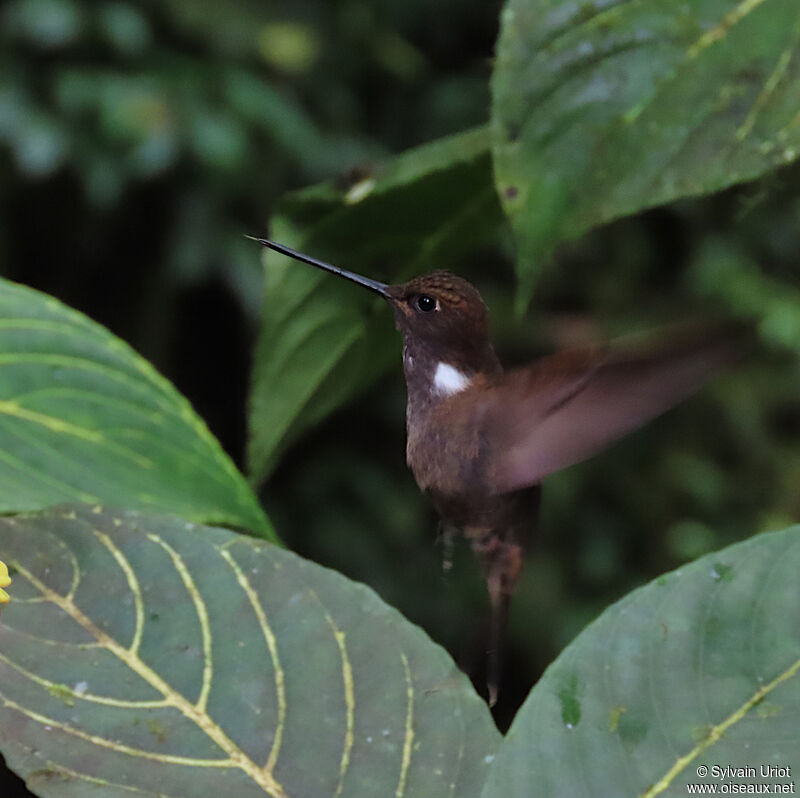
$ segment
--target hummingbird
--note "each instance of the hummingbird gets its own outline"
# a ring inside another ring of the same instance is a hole
[[[729,334],[666,336],[656,345],[600,345],[559,352],[513,370],[504,370],[490,342],[487,308],[474,285],[448,271],[435,271],[398,285],[389,285],[337,267],[270,240],[251,237],[267,248],[347,279],[381,296],[390,306],[403,341],[403,367],[407,390],[407,462],[421,491],[431,498],[447,537],[461,531],[478,559],[487,583],[491,612],[487,687],[490,707],[497,702],[501,664],[500,651],[511,600],[523,567],[525,552],[536,527],[542,480],[550,474],[587,459],[690,395],[713,373],[738,357],[738,348]]]

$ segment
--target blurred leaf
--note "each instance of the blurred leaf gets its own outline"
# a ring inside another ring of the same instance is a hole
[[[347,185],[322,185],[286,196],[271,224],[270,237],[310,254],[377,278],[386,278],[387,267],[402,279],[418,272],[446,267],[479,243],[491,238],[503,222],[492,184],[486,129],[478,129],[406,152]],[[249,425],[249,471],[255,485],[265,480],[280,450],[292,439],[368,385],[398,359],[399,340],[392,331],[391,315],[384,304],[356,287],[271,252],[267,256],[263,320],[254,360]]]
[[[125,141],[139,141],[156,132],[170,129],[176,125],[174,103],[168,91],[168,85],[156,75],[150,75],[142,73],[131,75],[126,74],[104,73],[98,81],[98,75],[84,74],[83,80],[88,82],[87,89],[91,104],[97,106],[102,132],[110,138]],[[74,75],[74,96],[79,97],[80,75]]]
[[[712,550],[715,541],[714,532],[705,525],[696,521],[686,519],[671,526],[667,532],[666,539],[671,552],[676,559],[687,561],[694,559],[707,553]]]
[[[219,169],[231,170],[244,162],[247,154],[247,145],[246,136],[241,125],[229,115],[206,109],[201,109],[193,115],[190,139],[191,145],[199,160]]]
[[[100,207],[108,207],[114,204],[121,194],[123,186],[123,178],[120,171],[118,162],[109,157],[95,156],[86,158],[86,163],[81,163],[83,173],[84,185],[89,201]]]
[[[519,241],[519,276],[526,301],[541,263],[555,244],[611,219],[684,196],[703,194],[755,177],[795,159],[800,151],[800,126],[796,110],[800,104],[800,9],[794,0],[686,3],[681,0],[585,4],[564,0],[510,0],[504,12],[493,81],[493,146],[498,189]]]
[[[304,73],[310,70],[319,56],[320,42],[316,31],[310,26],[291,21],[269,22],[258,31],[258,48],[262,56],[272,67],[293,73]]]
[[[419,50],[406,39],[400,36],[394,31],[388,31],[383,33],[371,42],[375,59],[386,70],[402,81],[411,82],[419,79],[424,73],[428,65],[426,60]]]
[[[722,237],[707,236],[701,244],[686,276],[687,280],[698,294],[722,299],[726,308],[734,314],[758,319],[759,331],[766,342],[783,347],[796,354],[800,353],[800,287],[795,283],[776,279],[765,273],[759,264],[730,236]]]
[[[274,142],[283,150],[298,159],[310,162],[312,168],[332,167],[325,152],[325,140],[313,121],[303,109],[300,103],[284,94],[262,79],[243,69],[230,69],[224,74],[224,89],[227,102],[236,113],[256,127],[267,131]]]
[[[272,545],[215,528],[196,528],[179,520],[77,507],[62,507],[37,516],[0,519],[1,552],[16,567],[12,603],[4,610],[0,636],[0,742],[7,761],[40,796],[144,793],[153,795],[318,796],[477,796],[500,738],[486,707],[445,652],[367,588]]]
[[[166,512],[195,520],[226,524],[249,529],[275,540],[273,530],[245,481],[185,399],[143,359],[105,329],[46,295],[6,281],[0,281],[0,513],[30,510],[65,501],[109,502],[124,506]]]
[[[110,2],[104,4],[100,10],[99,19],[102,30],[107,39],[120,53],[128,55],[140,54],[151,44],[152,36],[148,20],[140,11],[130,4],[122,2]]]
[[[70,44],[81,35],[84,24],[84,10],[76,0],[17,0],[8,4],[2,15],[2,24],[12,32],[24,35],[44,47],[58,47]]]
[[[53,172],[60,166],[66,157],[69,146],[68,134],[56,119],[44,114],[34,112],[27,117],[24,123],[16,131],[12,146],[17,165],[22,171],[35,178],[40,178]]]
[[[214,51],[232,56],[258,52],[258,33],[264,24],[274,21],[275,5],[245,0],[226,0],[222,2],[212,2],[198,3],[193,0],[168,0],[160,4],[159,10],[182,35],[188,36]]]
[[[529,796],[534,784],[538,796],[625,796],[686,795],[686,784],[702,781],[696,772],[699,765],[765,763],[788,766],[797,760],[797,704],[800,699],[800,605],[797,600],[797,573],[800,566],[800,525],[781,532],[761,535],[708,556],[660,578],[611,607],[559,656],[535,687],[518,714],[498,754],[482,794],[484,798]]]
[[[23,125],[29,112],[30,102],[30,96],[18,74],[0,76],[0,136],[5,140],[13,139]]]

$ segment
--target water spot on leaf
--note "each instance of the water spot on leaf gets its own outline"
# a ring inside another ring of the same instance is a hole
[[[712,577],[729,583],[733,579],[734,573],[734,569],[730,566],[726,565],[723,563],[714,563],[712,567]]]
[[[577,725],[581,718],[581,709],[578,697],[579,686],[577,677],[572,674],[557,694],[561,704],[561,715],[563,723],[570,729]]]

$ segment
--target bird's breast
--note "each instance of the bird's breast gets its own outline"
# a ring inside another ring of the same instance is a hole
[[[407,461],[421,490],[438,494],[456,496],[485,491],[486,487],[483,477],[483,464],[485,457],[486,445],[479,420],[456,397],[438,396],[434,394],[426,401],[418,403],[409,402],[407,424]]]

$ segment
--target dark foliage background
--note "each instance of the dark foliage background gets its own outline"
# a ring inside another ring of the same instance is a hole
[[[0,274],[46,291],[98,320],[133,345],[185,393],[240,466],[244,456],[249,359],[261,303],[260,251],[241,234],[263,232],[276,200],[288,190],[357,171],[385,155],[486,121],[499,3],[378,0],[236,1],[82,2],[75,0],[10,0],[0,13]],[[695,315],[744,315],[758,320],[761,344],[750,359],[686,404],[599,458],[549,479],[533,551],[512,612],[507,683],[497,719],[504,725],[547,663],[603,607],[658,573],[763,529],[781,527],[800,518],[800,278],[800,170],[792,166],[760,182],[623,220],[563,247],[540,279],[528,315],[514,318],[512,264],[496,250],[465,257],[460,271],[479,285],[492,312],[495,338],[505,362],[519,362],[567,343],[644,329]],[[480,685],[486,603],[480,577],[463,550],[450,579],[442,578],[434,517],[404,466],[404,391],[399,362],[395,373],[292,446],[262,493],[266,509],[288,547],[370,585],[443,644]]]

